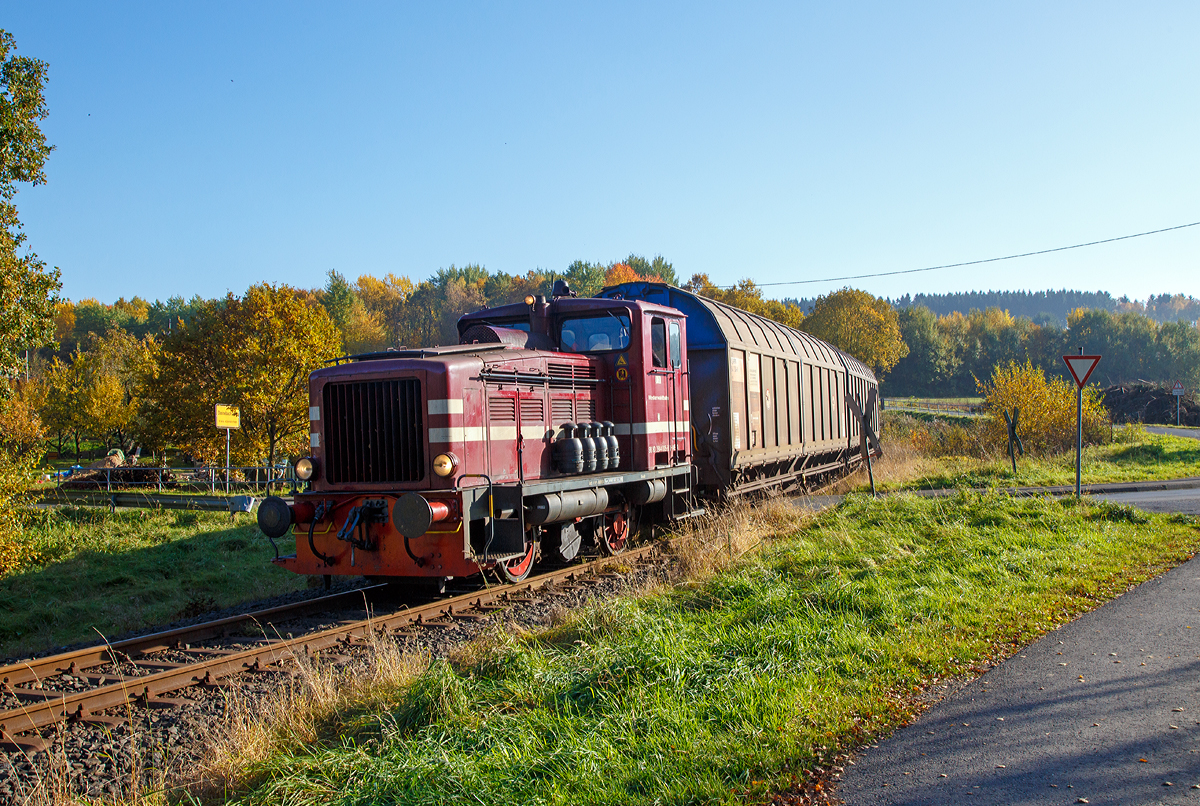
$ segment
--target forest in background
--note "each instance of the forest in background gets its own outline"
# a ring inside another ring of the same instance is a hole
[[[1041,291],[979,291],[938,294],[906,294],[888,302],[900,310],[921,306],[940,316],[958,313],[965,315],[973,311],[984,311],[993,308],[1008,312],[1015,317],[1025,317],[1037,324],[1065,327],[1071,312],[1081,308],[1106,311],[1112,313],[1141,313],[1158,323],[1183,321],[1194,324],[1200,319],[1200,300],[1189,295],[1171,294],[1151,295],[1146,301],[1134,300],[1126,296],[1115,298],[1107,292],[1091,292],[1062,289]],[[784,300],[806,311],[816,302],[815,297]]]

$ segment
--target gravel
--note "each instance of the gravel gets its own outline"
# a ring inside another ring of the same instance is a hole
[[[97,798],[122,799],[188,780],[202,765],[214,726],[221,725],[228,713],[230,689],[236,688],[240,699],[267,697],[290,681],[287,672],[243,673],[218,686],[195,686],[167,696],[177,707],[122,707],[105,713],[113,724],[63,723],[45,731],[48,749],[38,752],[0,750],[0,803],[37,804],[68,794]],[[418,630],[414,636],[399,639],[404,650],[440,657],[501,623],[536,629],[551,625],[558,614],[596,598],[611,597],[671,577],[673,564],[669,560],[627,568],[617,564],[617,570],[584,587],[553,586],[536,591],[530,601],[518,602],[485,618],[457,621],[444,628]],[[144,631],[150,633],[322,595],[324,590],[308,590]],[[299,634],[335,623],[340,618],[362,618],[362,610],[293,620],[279,626],[282,635]],[[85,681],[63,676],[44,681],[45,689],[72,691],[87,687]],[[206,647],[248,648],[249,643],[232,638],[223,642],[204,642]],[[97,674],[133,672],[127,663],[87,670]],[[192,660],[184,653],[172,650],[154,654],[155,659],[178,661]],[[344,589],[366,585],[359,579],[334,587]]]

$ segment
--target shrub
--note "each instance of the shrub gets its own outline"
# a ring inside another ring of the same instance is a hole
[[[31,484],[36,476],[44,436],[40,420],[32,407],[23,398],[14,396],[7,399],[0,399],[0,574],[38,563],[43,558],[23,539],[25,528],[31,515],[29,496]]]
[[[906,444],[921,455],[934,457],[953,456],[965,456],[982,459],[987,452],[979,419],[935,417],[920,417],[909,414],[888,411],[884,416],[884,437],[889,444]]]
[[[976,381],[979,392],[985,399],[985,409],[990,415],[982,425],[985,443],[993,450],[1006,451],[1008,438],[1004,412],[1019,408],[1018,432],[1027,453],[1042,456],[1064,452],[1074,447],[1076,436],[1076,393],[1072,385],[1058,378],[1047,378],[1045,372],[1027,360],[1023,365],[1011,360],[1007,365],[996,365],[989,381]],[[1101,402],[1099,389],[1087,386],[1083,391],[1083,437],[1086,444],[1099,444],[1108,440],[1110,433],[1108,413]]]

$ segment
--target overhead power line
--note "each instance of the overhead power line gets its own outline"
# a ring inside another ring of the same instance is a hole
[[[998,257],[920,268],[818,279],[762,283],[756,284],[760,287],[820,283],[900,275],[997,262],[1076,249],[1173,231],[1200,225],[1199,221],[1192,223],[1144,232],[1066,246]],[[724,286],[730,289],[738,286]]]

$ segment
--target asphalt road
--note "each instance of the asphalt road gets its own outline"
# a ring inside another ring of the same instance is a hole
[[[1200,430],[1193,428],[1181,428],[1162,426],[1145,426],[1145,430],[1150,433],[1162,434],[1183,437],[1188,437],[1200,439]]]
[[[914,723],[856,756],[835,793],[847,804],[957,804],[967,800],[1003,804],[1200,804],[1200,556],[1050,634],[961,688],[947,686],[934,694],[942,698]],[[1105,494],[1099,497],[1159,512],[1200,512],[1200,489]]]

